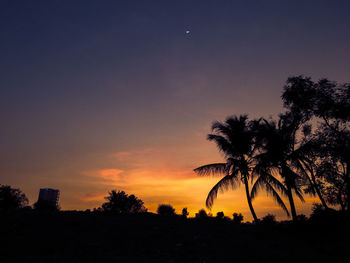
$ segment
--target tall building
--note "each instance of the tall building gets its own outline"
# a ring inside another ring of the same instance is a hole
[[[57,206],[58,206],[59,194],[59,190],[48,188],[41,188],[39,192],[39,196],[38,201],[45,201],[52,205]]]

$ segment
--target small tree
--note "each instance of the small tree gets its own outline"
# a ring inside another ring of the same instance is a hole
[[[28,204],[28,200],[24,193],[19,189],[11,188],[11,186],[5,185],[0,185],[0,212],[4,212],[7,211],[14,209],[22,208]]]
[[[105,202],[102,206],[102,210],[105,212],[108,212],[116,214],[130,214],[146,212],[147,210],[144,206],[144,205],[143,201],[137,198],[136,196],[132,195],[127,195],[124,191],[120,191],[116,192],[116,190],[111,190],[113,191],[109,192],[109,196],[105,197],[105,199],[109,201]]]
[[[175,209],[169,204],[170,205],[166,204],[160,204],[158,207],[157,212],[159,215],[164,216],[172,216],[176,215],[175,213]]]
[[[243,216],[240,212],[239,214],[237,213],[233,213],[233,223],[237,224],[241,224],[241,221],[242,223],[244,217]]]
[[[201,218],[199,219],[208,218],[209,217],[207,213],[204,209],[200,209],[198,212],[197,214],[196,212],[196,218]]]
[[[187,208],[183,208],[182,211],[182,217],[187,218],[189,214],[189,211],[188,213]]]
[[[262,218],[261,223],[264,224],[271,225],[276,224],[276,222],[275,215],[269,214],[268,214]]]
[[[225,218],[224,217],[224,212],[220,211],[222,212],[218,212],[216,216],[216,218],[221,219]]]

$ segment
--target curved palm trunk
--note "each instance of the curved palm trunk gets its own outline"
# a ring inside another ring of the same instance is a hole
[[[350,163],[348,162],[346,162],[345,174],[346,178],[344,181],[346,182],[347,186],[347,212],[350,213],[350,174],[349,165]]]
[[[247,177],[245,175],[244,177],[244,182],[246,193],[246,195],[249,207],[255,222],[258,223],[259,221],[256,215],[253,207],[252,204],[249,190]]]
[[[289,200],[290,206],[292,217],[292,218],[294,222],[297,221],[297,217],[294,201],[292,194],[292,190],[290,186],[289,185],[288,183],[287,188],[287,195]]]
[[[321,202],[325,209],[329,209],[329,208],[323,197],[319,188],[317,184],[315,176],[311,168],[309,170],[311,175],[311,179],[313,184],[313,186]]]

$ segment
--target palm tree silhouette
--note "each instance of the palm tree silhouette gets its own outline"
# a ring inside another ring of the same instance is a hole
[[[293,192],[298,196],[300,200],[304,202],[301,188],[305,183],[306,178],[296,172],[300,167],[303,156],[303,150],[298,146],[296,135],[301,123],[299,116],[295,115],[290,112],[288,112],[280,116],[279,122],[263,120],[256,127],[260,143],[260,153],[256,156],[257,164],[254,169],[255,174],[261,174],[265,177],[271,178],[277,175],[281,175],[285,188],[279,188],[282,193],[288,197],[293,221],[297,220],[297,216],[293,196]],[[261,183],[258,179],[253,186],[252,191],[252,195],[254,196]]]
[[[219,150],[224,154],[226,161],[225,163],[215,163],[202,166],[193,170],[200,175],[224,175],[222,179],[210,190],[206,200],[206,205],[210,210],[219,191],[224,191],[230,188],[234,189],[239,186],[241,182],[245,185],[246,196],[250,210],[255,222],[259,222],[252,204],[252,200],[249,189],[249,179],[255,164],[255,157],[258,148],[255,142],[255,132],[252,128],[255,122],[251,121],[249,123],[247,115],[241,115],[238,117],[234,116],[227,119],[224,123],[218,122],[214,122],[212,126],[212,130],[214,133],[208,135],[208,140],[215,142]],[[280,205],[285,208],[283,201],[272,186],[278,184],[283,185],[276,179],[272,177],[271,181],[269,176],[265,176],[264,178],[268,189],[272,194]]]

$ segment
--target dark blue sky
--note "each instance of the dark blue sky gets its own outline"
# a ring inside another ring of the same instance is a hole
[[[75,184],[66,178],[81,178],[81,171],[123,167],[126,172],[133,168],[131,164],[114,163],[104,157],[116,152],[131,152],[149,148],[172,152],[178,160],[178,167],[189,169],[209,156],[219,158],[214,147],[208,146],[205,137],[212,121],[233,114],[247,113],[254,117],[275,115],[282,111],[280,97],[284,82],[289,76],[303,74],[317,79],[324,77],[341,82],[350,82],[350,1],[126,1],[9,1],[0,1],[0,122],[0,182],[16,185],[27,190],[29,196],[35,196],[37,188],[43,184],[57,185],[67,191],[72,203]],[[80,193],[93,192],[88,185]],[[154,157],[160,164],[163,154]],[[75,201],[76,206],[82,207],[80,201]]]

